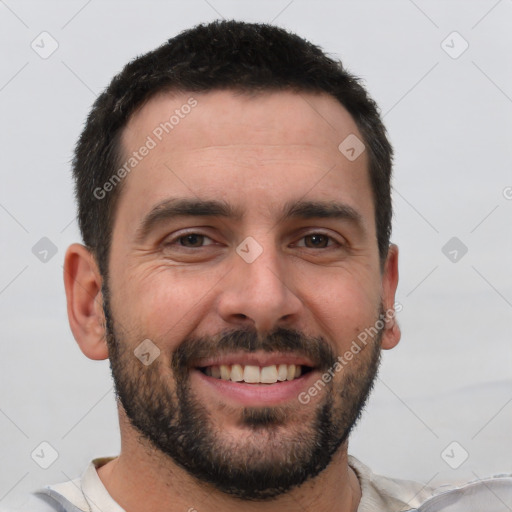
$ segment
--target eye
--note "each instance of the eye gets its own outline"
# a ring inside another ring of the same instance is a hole
[[[313,248],[319,248],[321,249],[330,247],[333,245],[342,245],[337,242],[332,237],[327,235],[323,233],[314,233],[303,236],[300,240],[304,240],[304,244],[296,244],[300,247]]]
[[[203,234],[194,232],[190,232],[174,238],[165,243],[166,246],[178,246],[186,248],[199,248],[204,246],[213,244],[213,240],[207,236]],[[208,241],[211,243],[204,243]]]

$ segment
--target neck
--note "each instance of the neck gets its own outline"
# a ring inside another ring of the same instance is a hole
[[[321,512],[356,512],[361,496],[361,491],[357,477],[348,464],[346,442],[341,446],[326,469],[314,478],[288,492],[269,501],[243,501],[221,492],[210,485],[199,482],[166,456],[159,452],[147,442],[142,440],[120,411],[121,436],[122,444],[120,456],[98,469],[98,475],[112,498],[127,512],[136,512],[140,510],[147,512],[175,511],[202,512],[239,512],[242,506],[245,512],[289,512],[298,510]]]

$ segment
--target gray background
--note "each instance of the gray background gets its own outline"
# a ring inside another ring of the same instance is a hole
[[[361,77],[380,106],[396,152],[394,187],[395,214],[393,240],[401,248],[401,276],[397,299],[404,305],[399,317],[404,336],[396,349],[385,353],[379,380],[364,417],[352,437],[350,451],[379,473],[433,483],[464,481],[499,472],[512,472],[512,380],[511,375],[512,263],[512,64],[512,0],[452,1],[410,0],[384,1],[258,1],[193,0],[184,2],[28,1],[0,0],[1,67],[0,72],[0,234],[2,241],[0,276],[0,306],[2,333],[0,411],[0,507],[23,505],[25,493],[40,485],[78,476],[92,457],[118,454],[119,435],[108,362],[90,362],[77,348],[68,326],[62,278],[63,255],[67,246],[78,239],[69,162],[75,142],[93,100],[128,60],[157,46],[181,30],[220,17],[273,22],[301,34],[339,57],[350,70]],[[43,263],[31,250],[43,236],[51,240],[58,252]],[[33,41],[48,52],[52,44],[46,30],[60,46],[45,60],[30,46]],[[30,456],[42,464],[51,462],[52,450],[39,444],[46,440],[59,455],[48,469],[41,468]],[[456,245],[442,248],[454,236]]]

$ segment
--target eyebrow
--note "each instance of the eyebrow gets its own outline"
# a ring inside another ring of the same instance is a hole
[[[279,220],[281,222],[287,219],[294,218],[308,219],[319,218],[327,218],[343,220],[348,220],[358,225],[362,228],[364,223],[362,215],[353,207],[344,203],[336,201],[304,201],[291,201],[285,204],[282,215]]]
[[[205,200],[189,198],[172,198],[159,203],[146,215],[137,229],[135,237],[138,242],[144,240],[155,227],[163,222],[173,219],[183,217],[218,217],[238,220],[242,218],[242,212],[234,208],[225,202],[217,200]]]
[[[233,220],[241,220],[244,216],[242,210],[234,207],[223,201],[215,200],[205,200],[193,198],[171,198],[157,204],[143,219],[136,231],[135,237],[138,242],[144,240],[156,226],[166,221],[183,217],[218,217]],[[346,204],[335,201],[300,201],[288,201],[284,206],[277,223],[296,218],[304,219],[325,218],[347,220],[354,224],[360,229],[364,231],[364,224],[362,215],[354,208]]]

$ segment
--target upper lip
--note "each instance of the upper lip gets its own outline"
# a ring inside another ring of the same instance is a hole
[[[197,360],[194,365],[197,369],[211,366],[215,366],[239,364],[243,366],[251,365],[263,367],[282,364],[292,364],[310,367],[315,366],[310,359],[296,354],[275,352],[271,353],[265,352],[257,352],[251,353],[242,352],[221,355],[214,357]]]

